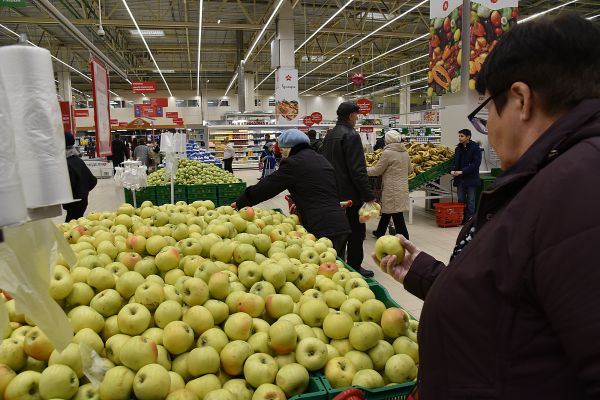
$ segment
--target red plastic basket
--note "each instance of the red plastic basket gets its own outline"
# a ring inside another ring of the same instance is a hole
[[[451,227],[460,226],[463,220],[465,204],[463,203],[435,203],[434,206],[435,210],[436,222],[439,227]]]

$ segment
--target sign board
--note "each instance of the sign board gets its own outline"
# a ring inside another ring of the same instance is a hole
[[[166,114],[166,118],[179,118],[178,113],[179,112],[171,112],[167,111]]]
[[[119,123],[118,119],[111,119],[110,122],[112,126],[117,125],[119,125]]]
[[[309,127],[305,126],[301,126],[297,129],[305,133],[307,133],[309,129]]]
[[[430,19],[438,18],[442,18],[447,16],[455,9],[463,4],[463,0],[430,0]]]
[[[318,124],[322,122],[323,118],[323,115],[319,112],[313,112],[310,117],[311,117],[312,121],[314,124]]]
[[[132,82],[132,91],[135,93],[141,93],[143,94],[148,93],[155,93],[157,85],[155,81],[136,81]]]
[[[27,6],[27,1],[25,0],[0,0],[0,7],[4,6],[9,7],[15,7],[22,8]]]
[[[370,133],[374,132],[374,127],[360,127],[359,131],[362,133]]]
[[[475,2],[488,8],[492,10],[499,10],[503,8],[513,7],[517,7],[518,5],[518,0],[472,0]]]
[[[72,110],[70,102],[66,101],[59,101],[62,116],[63,128],[65,132],[70,132],[75,134],[74,129],[73,123],[74,119],[73,117]]]
[[[151,100],[150,98],[151,105],[161,107],[168,107],[168,98],[152,98]]]
[[[163,107],[156,106],[145,104],[134,104],[134,116],[138,118],[141,117],[163,117]]]
[[[176,118],[172,120],[174,121],[173,122],[177,125],[183,125],[184,122],[182,118]]]
[[[94,107],[94,115],[96,138],[96,152],[99,157],[112,155],[111,129],[110,120],[109,89],[109,84],[107,68],[96,58],[92,57],[90,64],[92,76],[92,80]]]
[[[74,112],[75,117],[89,117],[89,110],[87,109],[75,109]]]
[[[275,74],[275,92],[276,104],[275,109],[277,117],[277,123],[281,125],[296,125],[300,122],[298,121],[299,107],[298,84],[298,73],[297,69],[280,67]]]
[[[305,116],[303,119],[304,126],[305,125],[309,127],[313,125],[315,123],[312,120],[311,116]]]
[[[361,98],[356,101],[356,105],[360,107],[360,109],[358,113],[363,115],[367,115],[372,111],[373,105],[372,101],[369,101],[371,100],[365,98]]]

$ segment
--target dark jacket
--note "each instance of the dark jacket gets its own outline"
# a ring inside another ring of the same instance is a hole
[[[119,140],[120,139],[116,139],[112,141],[112,154],[111,158],[114,166],[117,166],[123,162],[130,157],[129,150],[123,141]]]
[[[467,243],[446,268],[424,252],[417,257],[404,281],[405,289],[425,300],[419,329],[420,359],[419,374],[421,398],[425,400],[447,399],[557,399],[600,399],[600,272],[597,247],[600,236],[600,214],[592,209],[600,200],[600,99],[589,99],[582,102],[552,125],[513,166],[497,179],[493,187],[483,193],[477,214],[462,230],[457,241],[457,248]]]
[[[324,138],[321,154],[323,154],[335,169],[335,175],[337,182],[337,186],[341,200],[352,200],[357,206],[364,202],[373,201],[375,197],[369,183],[361,138],[349,123],[342,122],[338,122],[331,132]]]
[[[312,150],[308,144],[301,144],[292,148],[289,157],[282,160],[278,170],[262,179],[258,184],[248,187],[245,191],[236,201],[238,209],[247,206],[253,206],[271,198],[287,189],[290,193],[297,207],[303,226],[318,238],[324,236],[331,237],[336,235],[350,233],[350,228],[344,211],[340,206],[336,186],[334,169],[326,159]]]
[[[479,169],[481,162],[481,148],[477,143],[470,140],[466,146],[459,143],[456,147],[454,160],[451,170],[456,171],[462,171],[463,174],[454,178],[454,186],[461,186],[459,185],[470,187],[476,186],[477,188],[481,183],[479,173]]]
[[[384,137],[380,137],[378,138],[377,139],[375,145],[373,148],[374,152],[375,151],[379,149],[383,149],[385,146],[385,139]]]
[[[321,150],[323,144],[323,140],[322,139],[310,138],[310,145],[312,149],[319,153]]]
[[[73,197],[75,199],[87,200],[89,193],[97,184],[97,179],[91,172],[82,159],[74,154],[73,156],[67,157],[67,163]]]

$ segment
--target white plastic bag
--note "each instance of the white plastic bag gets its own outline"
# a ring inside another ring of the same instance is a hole
[[[362,224],[366,222],[372,218],[376,218],[380,216],[381,207],[378,203],[374,202],[363,203],[365,204],[359,209],[359,220]]]

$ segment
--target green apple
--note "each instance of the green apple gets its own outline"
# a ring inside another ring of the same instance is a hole
[[[380,340],[377,345],[369,350],[368,353],[373,363],[373,368],[376,370],[383,370],[388,359],[395,354],[393,346],[385,340]]]
[[[282,368],[283,366],[291,364],[296,362],[295,355],[296,354],[292,352],[292,353],[282,355],[278,355],[274,358],[278,364],[279,368]]]
[[[82,329],[86,328],[90,328],[97,333],[101,332],[104,326],[105,321],[102,315],[92,308],[88,306],[78,306],[70,311],[68,314],[69,319],[74,332],[77,332]]]
[[[100,400],[99,393],[99,388],[90,383],[80,386],[73,400]]]
[[[183,283],[181,292],[183,297],[184,302],[189,306],[199,305],[203,305],[209,296],[209,289],[206,283],[202,279],[196,278],[189,278]]]
[[[48,290],[53,299],[58,300],[65,299],[69,295],[73,288],[74,283],[75,283],[68,269],[62,266],[56,265],[51,275],[51,279],[50,284]]]
[[[376,346],[379,340],[383,338],[378,326],[374,323],[370,322],[365,322],[363,323],[357,323],[351,330],[349,335],[349,339],[351,344],[354,349],[362,351],[366,351]]]
[[[195,305],[187,309],[183,316],[182,320],[191,327],[197,337],[209,329],[214,327],[215,323],[213,315],[209,309],[204,306]]]
[[[155,263],[157,267],[160,271],[164,273],[178,267],[181,259],[181,255],[179,251],[176,247],[172,246],[167,246],[162,248],[160,252],[155,256]]]
[[[149,277],[147,276],[158,274],[158,269],[156,265],[154,256],[147,256],[142,259],[136,263],[133,269],[144,277]]]
[[[312,248],[305,248],[300,255],[300,256],[299,260],[303,263],[317,264],[317,265],[321,263],[321,261],[319,253]]]
[[[224,300],[229,294],[231,290],[230,286],[229,277],[225,272],[215,272],[210,278],[208,282],[209,293],[212,298],[219,300]]]
[[[282,389],[275,385],[270,383],[266,383],[261,385],[255,390],[252,400],[286,400],[286,396]]]
[[[370,299],[361,304],[360,311],[361,320],[367,322],[374,322],[378,324],[381,322],[382,315],[386,308],[384,303],[379,300],[375,299]]]
[[[273,263],[269,264],[263,266],[262,273],[263,279],[267,281],[272,284],[275,290],[279,290],[286,282],[286,274],[283,268],[278,264]]]
[[[297,341],[297,334],[293,323],[281,318],[269,327],[269,338],[271,349],[277,354],[289,354],[295,350]]]
[[[197,343],[197,347],[209,346],[212,347],[219,353],[221,352],[227,343],[229,343],[229,339],[226,333],[218,327],[214,327],[209,329],[199,336]]]
[[[332,339],[344,339],[349,337],[350,332],[353,327],[354,322],[351,316],[343,311],[335,311],[334,313],[330,313],[324,318],[323,325],[323,329],[326,336]]]
[[[358,371],[368,369],[373,369],[373,363],[371,359],[368,354],[361,351],[351,350],[344,355],[344,357],[351,361],[357,372]]]
[[[299,313],[304,322],[308,325],[312,327],[321,327],[325,318],[329,313],[329,309],[326,303],[322,300],[312,299],[304,302],[300,307],[300,311]]]
[[[335,309],[339,309],[342,305],[347,299],[347,295],[343,291],[335,290],[330,290],[326,292],[323,297],[328,307]]]
[[[324,372],[327,379],[333,388],[338,388],[350,386],[352,384],[352,380],[356,372],[355,368],[349,360],[344,357],[336,357],[327,362]]]
[[[147,281],[138,287],[135,292],[135,301],[145,306],[148,310],[152,311],[156,310],[161,303],[165,301],[164,290],[161,284]]]
[[[409,355],[403,354],[396,354],[388,359],[385,366],[385,375],[392,383],[401,383],[415,379],[417,372],[417,368],[413,359]]]
[[[256,294],[252,293],[242,293],[238,298],[236,310],[239,312],[243,312],[255,318],[262,315],[265,309],[265,300],[260,296]]]
[[[147,238],[146,243],[146,252],[151,255],[157,255],[163,248],[167,246],[167,240],[163,237],[158,235],[154,235]],[[154,225],[157,226],[163,226],[161,225]],[[157,213],[160,214],[162,213]]]
[[[254,246],[250,244],[242,243],[236,246],[233,255],[233,259],[236,264],[240,264],[245,261],[254,261],[256,257],[256,250]]]
[[[140,336],[135,336],[130,338],[120,347],[119,356],[120,362],[125,366],[135,371],[137,371],[145,365],[156,363],[158,356],[158,351],[157,344],[153,341],[147,338]]]
[[[319,370],[325,366],[327,362],[327,357],[328,353],[326,344],[319,339],[312,337],[307,337],[299,342],[296,348],[295,354],[297,362],[303,366],[309,371],[315,371]]]
[[[270,354],[271,352],[268,341],[268,332],[256,332],[250,336],[250,338],[246,341],[252,346],[254,353],[265,353]]]
[[[161,328],[165,328],[170,322],[180,320],[183,313],[181,304],[176,301],[172,300],[166,300],[159,305],[156,309],[154,313],[154,321],[157,327]]]
[[[117,291],[113,289],[107,289],[100,292],[91,300],[90,305],[93,309],[99,313],[104,317],[109,317],[113,315],[116,315],[121,308],[123,304],[123,299]]]
[[[354,376],[352,382],[352,386],[360,386],[366,388],[372,389],[379,388],[385,386],[384,380],[382,376],[376,371],[372,369],[364,369],[358,371]]]
[[[153,341],[158,345],[156,346],[162,346],[163,342],[163,333],[164,333],[163,329],[157,327],[153,327],[149,328],[140,335]]]
[[[99,354],[102,354],[104,349],[104,343],[102,338],[95,332],[89,328],[84,328],[75,334],[73,339],[73,343],[80,344],[84,343]],[[115,331],[111,332],[111,335],[106,337],[105,341],[111,336],[118,333],[118,325]],[[110,318],[105,321],[105,326],[103,330],[103,334],[109,324]],[[113,316],[111,321],[115,321],[116,325],[117,316]]]
[[[15,339],[17,338],[8,338],[10,339],[5,339],[0,342],[0,365],[5,365],[9,368],[14,371],[18,371],[25,367],[27,360],[27,354],[25,353],[23,340]]]
[[[252,261],[245,261],[238,265],[238,276],[240,281],[245,287],[250,288],[254,284],[262,280],[262,268],[256,262]]]
[[[276,294],[276,291],[272,283],[263,280],[263,281],[256,282],[250,289],[250,293],[252,293],[258,295],[264,299],[266,299],[269,295],[274,294]]]
[[[416,342],[418,341],[418,325],[419,325],[418,321],[414,320],[410,320],[409,323],[409,328],[407,331],[406,336],[408,337],[412,340]]]
[[[258,251],[264,255],[268,254],[269,250],[271,247],[272,243],[271,239],[268,235],[260,233],[255,235],[254,240],[254,245]]]
[[[168,395],[170,386],[170,377],[168,372],[162,365],[156,364],[148,364],[139,369],[135,376],[133,384],[133,388],[135,395],[138,400],[143,400],[164,399]]]
[[[164,273],[164,279],[166,284],[170,285],[174,285],[177,281],[180,278],[186,276],[185,272],[181,269],[177,268],[173,269],[168,271],[169,272]]]
[[[418,344],[413,341],[405,336],[400,336],[394,340],[393,345],[393,349],[396,354],[405,354],[411,357],[414,361],[414,362],[418,364],[419,360]]]
[[[227,343],[220,354],[221,362],[221,367],[223,371],[231,376],[236,376],[242,373],[244,364],[248,357],[254,353],[252,347],[247,342],[240,340],[234,340],[234,341]]]
[[[409,326],[410,316],[403,309],[395,307],[390,307],[392,308],[385,309],[382,314],[380,323],[384,333],[386,337],[392,338],[396,338],[407,333]]]
[[[119,253],[116,259],[116,261],[120,262],[126,266],[129,270],[134,270],[135,266],[142,258],[139,254],[135,252],[131,252],[127,251],[128,252],[123,252]]]
[[[220,359],[219,354],[213,347],[207,346],[194,348],[189,354],[187,359],[188,371],[193,378],[195,378],[207,374],[214,374],[218,372],[220,367]]]
[[[353,289],[348,293],[348,297],[357,299],[362,303],[363,303],[370,299],[375,299],[376,297],[372,290],[370,288],[361,286]]]
[[[98,292],[106,289],[110,289],[115,287],[115,277],[107,270],[103,267],[98,267],[91,270],[87,278],[87,284]]]
[[[48,362],[49,366],[60,364],[65,365],[71,368],[75,373],[78,379],[83,377],[82,357],[79,344],[74,343],[70,343],[62,352],[55,350],[52,353]]]
[[[138,303],[129,303],[120,310],[117,316],[119,330],[123,333],[129,335],[138,335],[145,331],[149,327],[151,319],[150,311],[143,305]]]
[[[194,393],[197,397],[197,399],[204,399],[209,392],[217,390],[221,388],[221,383],[219,379],[216,375],[212,374],[208,374],[190,381],[186,385],[186,389]]]
[[[265,302],[265,306],[267,314],[272,318],[277,319],[282,316],[293,312],[294,305],[294,301],[292,297],[288,295],[284,294],[274,294],[268,296]]]
[[[232,242],[228,243],[224,242],[218,242],[213,244],[210,250],[210,258],[214,260],[219,261],[226,263],[231,262],[236,245]]]
[[[163,345],[172,355],[177,355],[188,351],[193,344],[194,340],[194,332],[189,325],[182,321],[172,321],[165,326],[163,332]]]
[[[360,287],[364,287],[368,288],[369,286],[368,284],[364,279],[360,278],[352,278],[348,280],[347,280],[344,286],[344,287],[346,294],[349,294],[351,290]]]
[[[130,270],[123,263],[119,262],[114,262],[107,264],[105,267],[105,269],[112,273],[114,276],[119,277],[125,273]]]
[[[354,350],[349,340],[350,339],[333,339],[330,341],[330,345],[334,347],[338,352],[340,356],[344,356],[347,352]]]
[[[184,246],[183,254],[185,255],[180,262],[180,265],[186,275],[192,277],[195,275],[196,271],[202,264],[204,260],[201,256],[197,255],[186,255]],[[190,240],[192,239],[187,239]]]
[[[340,356],[340,354],[337,349],[330,344],[326,344],[327,350],[327,361]]]
[[[45,399],[51,399],[55,398],[64,399],[68,399],[72,397],[77,393],[79,386],[79,381],[74,371],[69,366],[60,364],[54,364],[56,365],[51,365],[42,372],[39,381],[39,394]]]
[[[237,312],[237,313],[230,315],[228,319],[225,322],[223,329],[225,333],[226,333],[230,340],[246,340],[250,337],[252,325],[252,317],[248,314],[244,312]]]
[[[294,282],[298,289],[303,292],[309,289],[314,288],[316,281],[317,272],[309,267],[303,267],[299,269],[299,273],[298,277]]]
[[[274,358],[268,354],[262,353],[256,353],[247,358],[244,367],[244,376],[247,382],[252,386],[256,388],[265,383],[274,383],[276,376],[279,369],[278,365]]]
[[[375,246],[375,256],[379,262],[385,257],[389,255],[395,255],[398,259],[397,263],[401,263],[404,257],[405,251],[403,247],[399,237],[390,235],[386,235],[377,239]]]
[[[259,332],[263,332],[268,333],[270,326],[270,324],[266,321],[260,318],[253,318],[251,333],[253,334]]]
[[[3,398],[6,400],[40,400],[42,397],[39,391],[39,384],[41,377],[41,373],[34,371],[25,371],[20,373],[12,379],[10,381],[6,387]]]
[[[309,337],[316,338],[315,332],[312,329],[312,328],[305,324],[301,324],[299,325],[295,325],[295,329],[297,334],[297,341],[298,343],[304,339]]]
[[[276,385],[283,390],[286,396],[289,397],[300,395],[305,391],[309,383],[309,374],[305,367],[297,363],[291,363],[280,368],[276,376]]]
[[[120,356],[121,350],[126,342],[130,339],[130,336],[122,334],[116,334],[107,339],[105,345],[105,351],[104,353],[109,360],[116,364],[121,364]]]
[[[287,295],[292,298],[293,302],[298,302],[302,296],[302,292],[291,282],[287,282],[279,289],[279,294],[283,295]]]
[[[119,278],[116,283],[116,289],[119,294],[125,299],[131,298],[134,294],[138,286],[142,285],[145,281],[144,276],[137,272],[133,271],[129,271],[122,274]]]
[[[254,392],[253,388],[243,379],[231,379],[223,384],[223,389],[225,389],[236,395],[236,400],[251,400]]]
[[[169,371],[170,381],[169,394],[176,391],[181,390],[185,390],[185,382],[183,378],[178,373],[171,371]],[[193,395],[193,392],[189,394]]]
[[[215,325],[219,324],[226,320],[229,315],[229,309],[228,305],[224,302],[218,300],[210,299],[205,302],[203,306],[211,312]],[[195,325],[188,322],[192,327]]]

